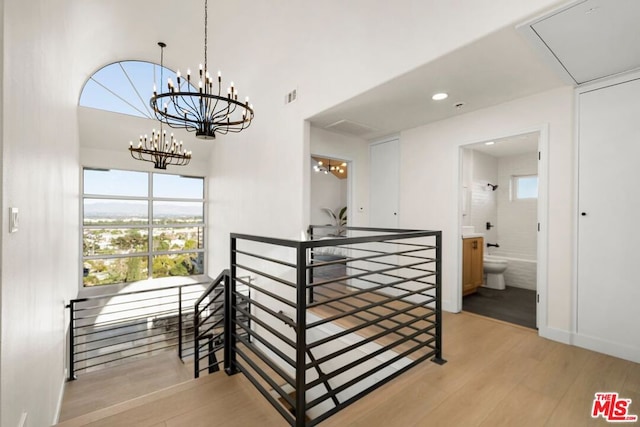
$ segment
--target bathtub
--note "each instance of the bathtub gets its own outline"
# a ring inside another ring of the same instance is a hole
[[[536,290],[537,284],[537,261],[534,259],[527,259],[503,252],[492,251],[492,253],[485,254],[496,259],[502,259],[508,261],[508,266],[504,274],[506,286],[514,287],[532,290]]]

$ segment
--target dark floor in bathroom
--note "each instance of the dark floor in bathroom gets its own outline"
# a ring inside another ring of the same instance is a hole
[[[536,291],[512,287],[508,287],[504,290],[497,290],[481,287],[479,287],[476,293],[463,297],[463,310],[477,314],[535,329],[536,327]]]

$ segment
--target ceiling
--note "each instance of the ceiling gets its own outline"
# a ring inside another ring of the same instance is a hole
[[[640,38],[640,0],[581,0],[525,25],[519,28],[537,47],[550,63],[562,74],[566,74],[571,84],[581,84],[635,69],[640,68],[640,49],[638,45]]]
[[[518,27],[508,27],[487,36],[318,114],[309,119],[314,126],[371,140],[423,125],[569,84],[574,85],[635,69],[640,67],[640,24],[640,0],[579,0]],[[450,96],[442,101],[432,101],[431,96],[439,92],[446,92]]]

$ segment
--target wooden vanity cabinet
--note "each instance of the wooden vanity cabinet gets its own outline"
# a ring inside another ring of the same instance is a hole
[[[463,238],[463,245],[462,278],[463,292],[463,296],[476,292],[477,288],[483,284],[483,257],[484,239],[481,237],[476,237],[472,238]]]

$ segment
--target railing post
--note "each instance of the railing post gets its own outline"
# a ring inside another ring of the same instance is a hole
[[[75,335],[74,337],[75,320],[74,316],[75,310],[75,301],[71,300],[68,306],[70,310],[69,335],[69,356],[68,379],[69,381],[78,379],[75,375],[75,359],[74,355],[75,351]]]
[[[229,375],[237,374],[236,361],[235,340],[236,316],[236,277],[237,273],[236,264],[237,259],[236,252],[236,238],[231,237],[230,244],[230,275],[225,275],[224,282],[224,299],[225,303],[224,310],[224,370]]]
[[[313,267],[314,259],[314,251],[313,248],[310,252],[310,258],[309,279],[309,283],[312,284],[314,280],[314,265]],[[309,303],[314,303],[314,290],[312,285],[309,289]],[[313,241],[314,237],[313,232],[313,225],[309,225],[308,231],[309,241]]]
[[[296,394],[295,423],[296,427],[304,427],[306,422],[305,418],[306,414],[306,355],[307,351],[306,334],[306,324],[307,290],[306,247],[303,243],[299,243],[297,247],[297,278],[296,282],[297,286],[296,341]]]
[[[436,335],[435,340],[436,352],[432,360],[434,362],[441,365],[447,362],[442,357],[442,306],[441,301],[442,295],[441,291],[442,281],[441,264],[442,266],[442,232],[438,231],[435,236],[436,240],[436,278],[435,276],[436,284],[436,289],[435,314],[436,320],[435,331]]]
[[[182,343],[183,336],[183,332],[182,309],[182,285],[178,289],[178,347],[178,353],[180,360],[183,360],[183,341]]]
[[[199,324],[200,316],[198,304],[197,302],[194,306],[194,320],[193,318],[194,326],[194,378],[199,378],[200,369],[199,364]]]

